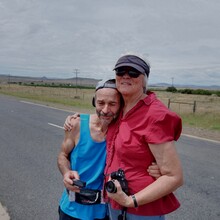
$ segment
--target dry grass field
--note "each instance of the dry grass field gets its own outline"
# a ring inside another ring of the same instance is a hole
[[[220,97],[215,96],[197,95],[181,94],[177,93],[173,93],[162,91],[155,91],[159,99],[167,106],[170,99],[170,109],[178,114],[182,117],[185,132],[193,135],[195,132],[201,136],[204,137],[205,134],[210,133],[211,136],[215,136],[215,139],[220,140]],[[94,108],[92,107],[91,102],[94,93],[94,89],[64,88],[38,87],[32,86],[24,86],[13,84],[8,85],[0,85],[0,94],[13,95],[22,98],[33,100],[36,102],[43,102],[53,106],[56,105],[63,108],[64,107],[73,111],[88,113],[94,112]],[[196,101],[195,111],[193,114],[193,105]]]

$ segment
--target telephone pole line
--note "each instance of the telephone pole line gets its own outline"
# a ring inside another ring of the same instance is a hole
[[[174,77],[170,78],[172,79],[172,87],[174,87]]]
[[[76,87],[76,93],[77,95],[78,82],[78,77],[79,69],[75,69],[74,72],[75,70],[76,79],[75,77],[76,81],[76,85],[75,83]]]

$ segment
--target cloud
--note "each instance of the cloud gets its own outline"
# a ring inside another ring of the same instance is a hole
[[[94,77],[99,79],[114,76],[112,70],[115,63],[121,54],[130,51],[144,55],[149,59],[152,66],[150,80],[156,82],[170,81],[175,75],[175,82],[180,83],[184,82],[189,84],[194,83],[203,85],[220,84],[220,70],[219,59],[220,43],[219,14],[220,2],[216,0],[189,0],[181,1],[169,0],[165,1],[161,0],[150,1],[142,0],[128,0],[108,1],[98,0],[88,1],[66,0],[62,1],[56,0],[21,0],[17,1],[7,0],[1,0],[0,5],[0,74],[25,75],[55,77],[73,77],[73,69],[79,69],[79,77]]]

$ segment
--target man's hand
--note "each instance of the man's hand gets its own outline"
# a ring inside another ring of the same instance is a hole
[[[65,121],[64,126],[63,126],[65,131],[71,131],[73,127],[71,121],[71,119],[77,119],[75,118],[80,117],[80,114],[78,113],[73,114],[75,115],[71,115],[67,116],[67,117]]]
[[[151,176],[157,179],[161,176],[161,174],[159,166],[154,162],[153,161],[152,165],[149,166],[147,170],[150,176]]]
[[[79,176],[77,171],[72,171],[70,170],[64,174],[63,179],[64,184],[67,189],[74,192],[80,192],[80,190],[78,186],[73,185],[73,180],[75,179],[79,179]]]

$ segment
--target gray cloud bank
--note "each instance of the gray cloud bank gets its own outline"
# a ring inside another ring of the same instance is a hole
[[[0,0],[0,74],[5,74],[29,76],[40,76],[63,78],[75,77],[74,70],[79,69],[79,77],[97,78],[98,79],[114,77],[113,67],[117,59],[123,53],[132,52],[144,55],[151,63],[150,83],[157,83],[161,82],[170,83],[173,77],[175,84],[214,85],[220,85],[220,0],[214,0],[138,0],[50,0]]]

